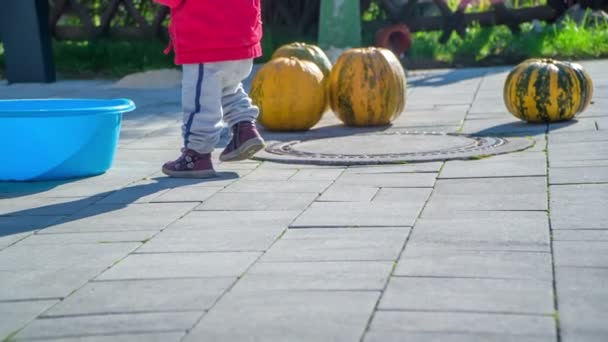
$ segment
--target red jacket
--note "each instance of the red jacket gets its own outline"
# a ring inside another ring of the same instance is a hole
[[[233,60],[249,59],[261,56],[262,52],[260,41],[262,37],[261,7],[260,0],[153,0],[167,6],[171,9],[171,20],[169,28],[172,47],[175,53],[175,64],[193,64]]]

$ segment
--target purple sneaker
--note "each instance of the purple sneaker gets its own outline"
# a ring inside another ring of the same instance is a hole
[[[189,149],[183,148],[182,150],[182,154],[177,160],[165,163],[162,168],[162,172],[170,177],[183,178],[207,178],[215,176],[215,172],[212,165],[210,153],[201,154]]]
[[[236,124],[232,127],[232,131],[233,135],[231,140],[219,157],[220,161],[236,161],[248,159],[265,147],[264,141],[258,132],[254,123],[252,122],[243,121]]]

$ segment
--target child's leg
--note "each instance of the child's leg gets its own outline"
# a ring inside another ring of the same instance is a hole
[[[220,160],[225,161],[235,161],[249,158],[264,147],[264,141],[257,131],[255,123],[259,113],[259,109],[253,105],[251,99],[245,91],[241,82],[245,78],[250,74],[253,64],[252,60],[233,61],[226,65],[222,101],[224,113],[224,121],[232,128],[233,138],[220,156]]]
[[[224,112],[224,121],[231,127],[240,122],[254,122],[257,118],[259,113],[259,109],[253,105],[250,98],[243,88],[242,80],[248,77],[251,72],[253,64],[253,60],[249,59],[229,62],[226,62],[224,77],[224,86],[222,90],[222,105]]]
[[[222,87],[220,75],[214,65],[193,64],[183,65],[182,94],[183,124],[182,131],[184,142],[184,148],[180,157],[163,165],[162,171],[169,176],[184,178],[203,178],[210,177],[215,175],[210,155],[218,141],[222,126]]]
[[[183,66],[182,96],[183,118],[182,134],[184,139],[184,146],[199,153],[211,153],[219,140],[222,124],[222,84],[221,75],[214,64],[188,64]]]

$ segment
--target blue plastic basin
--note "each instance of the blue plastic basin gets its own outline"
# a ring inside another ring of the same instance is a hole
[[[131,100],[125,99],[102,100],[90,99],[36,99],[32,100],[0,100],[0,180],[9,181],[53,180],[89,176],[103,173],[111,167],[117,145],[123,113],[135,110],[135,105]]]

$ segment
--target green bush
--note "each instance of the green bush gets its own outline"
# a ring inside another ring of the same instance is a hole
[[[446,44],[439,44],[439,38],[442,32],[419,32],[414,34],[412,47],[408,53],[408,57],[414,60],[419,59],[433,60],[451,63],[463,62],[468,63],[473,63],[496,58],[502,59],[506,62],[512,63],[520,59],[536,57],[548,57],[574,59],[595,58],[608,56],[608,23],[598,23],[592,26],[587,20],[580,26],[572,20],[567,19],[560,24],[540,24],[534,25],[530,23],[522,24],[522,32],[517,35],[512,34],[506,26],[484,27],[475,24],[467,29],[464,39],[454,33]]]

